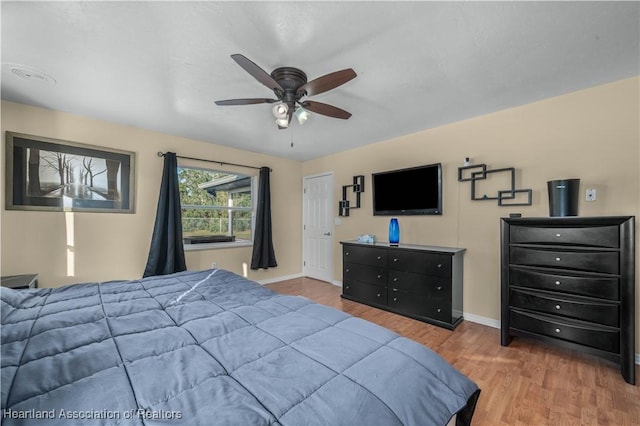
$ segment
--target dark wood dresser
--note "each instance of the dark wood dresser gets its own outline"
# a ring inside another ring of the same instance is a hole
[[[606,217],[502,218],[501,223],[501,345],[508,346],[512,336],[526,336],[554,342],[564,347],[590,353],[618,363],[625,381],[635,385],[634,353],[635,349],[635,237],[633,216]]]
[[[391,246],[384,243],[361,243],[354,241],[343,241],[343,292],[342,297],[450,329],[455,328],[463,319],[462,307],[463,263],[463,256],[465,249],[414,245]]]

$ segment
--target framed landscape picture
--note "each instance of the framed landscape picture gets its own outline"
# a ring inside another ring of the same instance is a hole
[[[6,201],[5,205],[7,210],[91,211],[95,212],[134,213],[135,189],[135,153],[126,151],[100,147],[43,137],[17,133],[6,131]]]

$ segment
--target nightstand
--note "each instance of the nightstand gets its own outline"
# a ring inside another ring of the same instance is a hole
[[[0,284],[2,287],[6,287],[14,289],[19,289],[38,288],[38,274],[24,274],[20,275],[4,276],[0,277]]]

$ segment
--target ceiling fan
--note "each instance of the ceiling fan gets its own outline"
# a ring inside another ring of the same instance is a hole
[[[322,93],[335,88],[358,76],[353,69],[345,69],[324,75],[311,81],[307,81],[307,76],[302,70],[291,67],[281,67],[276,69],[269,74],[253,62],[241,54],[234,54],[230,56],[246,71],[258,81],[273,91],[277,99],[259,98],[234,99],[214,101],[218,105],[224,106],[233,105],[244,105],[266,103],[276,103],[273,108],[273,113],[279,129],[287,128],[294,113],[301,124],[308,118],[308,111],[335,118],[346,119],[352,116],[349,112],[334,106],[314,101],[307,100],[302,98]]]

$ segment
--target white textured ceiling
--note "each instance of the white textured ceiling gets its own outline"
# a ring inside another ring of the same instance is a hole
[[[640,74],[640,2],[192,2],[2,2],[2,99],[13,101],[298,160],[306,160],[472,117]],[[268,72],[280,66],[293,66],[304,70],[310,80],[338,69],[353,68],[359,76],[342,86],[309,99],[334,105],[354,114],[348,121],[315,115],[302,126],[293,120],[289,130],[277,130],[268,104],[241,106],[216,106],[213,101],[232,98],[272,97],[273,93],[250,76],[229,57],[240,52]],[[55,85],[41,79],[24,79],[8,71],[17,64],[55,78]]]

